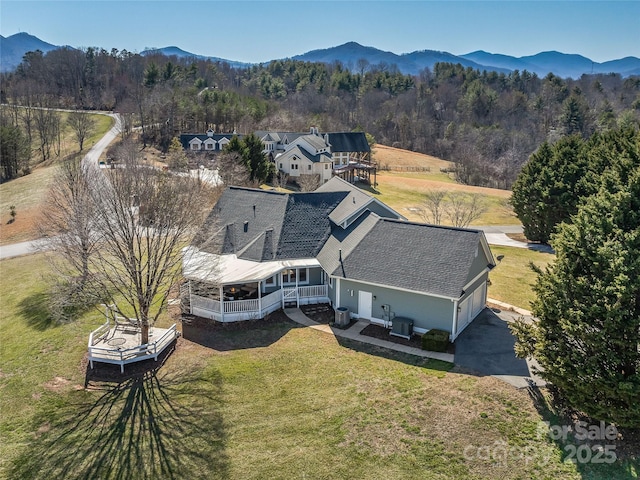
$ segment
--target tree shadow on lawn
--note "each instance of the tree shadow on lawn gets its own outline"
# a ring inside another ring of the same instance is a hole
[[[614,440],[604,438],[582,439],[575,438],[575,426],[578,421],[584,422],[583,427],[587,429],[601,426],[599,420],[587,417],[568,406],[559,393],[552,385],[542,388],[532,385],[526,390],[543,421],[550,426],[539,425],[538,435],[548,436],[550,441],[554,443],[563,461],[575,463],[579,474],[586,479],[635,479],[640,475],[640,429],[617,427],[618,437]],[[611,463],[604,461],[613,453],[615,460]],[[596,436],[604,432],[596,429]],[[602,449],[606,446],[610,453]],[[605,422],[605,426],[609,426],[610,422]],[[567,429],[564,433],[560,429]],[[543,391],[547,392],[546,396]]]
[[[182,322],[182,335],[185,339],[217,351],[226,351],[266,347],[275,343],[287,334],[290,330],[302,327],[292,321],[281,311],[277,311],[265,318],[260,320],[224,323],[220,323],[198,317],[192,317]]]
[[[53,318],[49,309],[48,296],[45,292],[38,292],[26,297],[18,303],[18,314],[26,320],[28,326],[39,331],[44,331],[58,325]]]
[[[127,377],[119,381],[105,381],[109,368],[103,368],[99,375],[88,372],[88,388],[59,395],[46,393],[42,400],[44,406],[34,420],[35,438],[10,465],[9,478],[51,478],[118,479],[229,478],[228,458],[225,452],[226,434],[221,412],[222,402],[222,378],[217,370],[171,371],[163,374],[159,371],[160,361],[156,367]],[[118,371],[120,366],[107,365]]]

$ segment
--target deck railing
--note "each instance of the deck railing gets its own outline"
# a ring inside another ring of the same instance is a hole
[[[258,299],[250,299],[248,300],[227,301],[223,302],[224,308],[224,313],[232,313],[255,312],[259,312],[259,303]]]
[[[102,325],[95,330],[91,332],[89,339],[89,346],[90,348],[100,341],[109,334],[110,330],[110,323],[108,318],[107,321]]]
[[[283,301],[295,301],[304,299],[308,304],[310,299],[316,298],[320,299],[328,297],[328,285],[313,285],[298,287],[297,293],[295,288],[280,289],[258,299],[223,301],[224,311],[224,317],[222,314],[219,300],[212,299],[191,294],[191,313],[220,321],[235,321],[250,318],[261,318],[279,308]]]
[[[158,355],[174,340],[179,336],[175,323],[158,339],[149,343],[125,349],[110,348],[104,347],[96,347],[94,341],[97,332],[101,331],[109,322],[94,330],[90,335],[89,358],[92,369],[94,361],[121,365],[121,372],[123,372],[125,364],[136,362],[152,358],[157,359]]]
[[[192,294],[191,297],[191,308],[200,308],[206,310],[220,312],[220,304],[219,300],[212,299]]]
[[[327,297],[328,291],[327,285],[313,285],[311,286],[306,286],[298,287],[298,293],[300,298],[319,297]]]

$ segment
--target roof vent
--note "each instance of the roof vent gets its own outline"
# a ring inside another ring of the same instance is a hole
[[[244,231],[245,233],[248,232],[248,227],[249,223],[250,222],[246,221],[244,223]]]
[[[355,196],[353,196],[352,199],[352,200],[355,205],[356,201]]]

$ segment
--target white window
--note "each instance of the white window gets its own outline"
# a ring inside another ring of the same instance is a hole
[[[200,145],[195,143],[193,144],[191,144],[191,150],[200,150]]]
[[[324,168],[325,168],[326,171],[329,167],[329,164],[325,164]]]
[[[279,165],[279,169],[283,170],[281,169],[283,169],[283,165],[281,162]]]
[[[310,163],[308,166],[308,170],[312,170],[312,166]]]
[[[296,285],[296,269],[289,269],[282,272],[282,285]],[[308,284],[308,268],[301,268],[297,270],[298,278],[298,284]]]

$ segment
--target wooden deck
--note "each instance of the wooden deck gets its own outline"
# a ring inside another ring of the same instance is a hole
[[[140,330],[136,327],[116,322],[115,327],[108,321],[100,327],[91,333],[88,344],[89,360],[92,369],[94,362],[110,363],[120,365],[122,373],[126,364],[152,359],[157,360],[159,354],[163,352],[179,335],[175,323],[169,329],[150,327],[149,334],[149,344],[140,345]]]

